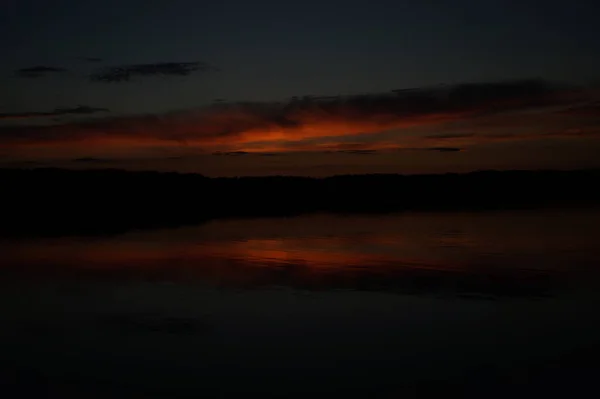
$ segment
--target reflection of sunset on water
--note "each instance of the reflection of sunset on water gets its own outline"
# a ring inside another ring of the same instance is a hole
[[[345,289],[442,295],[454,294],[496,296],[545,295],[559,283],[585,270],[591,270],[600,258],[595,241],[598,215],[589,211],[584,212],[572,211],[540,211],[536,213],[503,212],[476,214],[411,214],[341,217],[330,215],[316,215],[286,219],[224,220],[194,227],[156,231],[141,231],[108,237],[38,239],[0,244],[3,256],[2,272],[19,274],[28,278],[57,275],[73,278],[104,278],[134,280],[182,281],[216,287],[257,287],[274,286],[315,290]]]
[[[371,237],[327,237],[260,239],[217,241],[150,243],[123,240],[118,242],[86,241],[75,243],[66,243],[49,241],[30,244],[25,248],[16,245],[6,254],[14,260],[26,259],[28,263],[58,263],[84,269],[125,267],[132,268],[161,264],[166,267],[178,265],[200,269],[210,268],[212,263],[219,259],[245,263],[253,266],[296,265],[317,269],[341,269],[352,266],[374,267],[389,264],[421,266],[418,260],[410,260],[403,255],[399,237],[375,235]]]
[[[239,241],[230,243],[210,245],[210,252],[237,259],[243,259],[253,262],[261,262],[291,264],[300,264],[307,267],[318,268],[337,268],[352,265],[361,264],[365,265],[396,261],[401,261],[401,258],[379,253],[370,253],[363,247],[350,247],[344,240],[332,238],[313,239],[263,239]]]
[[[317,269],[341,268],[352,265],[371,266],[386,264],[434,266],[438,268],[456,268],[460,266],[500,264],[506,267],[530,264],[528,258],[544,256],[544,268],[564,266],[565,255],[571,264],[577,257],[577,248],[584,249],[589,253],[596,247],[594,231],[599,215],[585,211],[548,211],[534,213],[442,213],[438,214],[408,213],[395,215],[342,217],[333,215],[310,215],[288,219],[223,220],[193,227],[170,230],[138,231],[116,236],[81,238],[51,238],[0,243],[4,259],[32,263],[54,263],[75,266],[79,268],[112,267],[129,268],[161,263],[165,268],[184,264],[198,269],[210,267],[216,260],[268,265],[279,264],[296,264]],[[547,256],[554,251],[556,256]]]

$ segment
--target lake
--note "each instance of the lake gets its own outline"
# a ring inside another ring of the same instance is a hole
[[[259,394],[263,397],[345,396],[378,397],[462,395],[501,397],[508,395],[583,396],[594,387],[600,347],[600,209],[544,210],[449,213],[403,213],[388,215],[338,215],[318,214],[288,218],[221,220],[179,229],[134,231],[113,236],[7,239],[0,241],[0,325],[0,382],[8,397],[49,396],[98,398],[133,397],[232,397],[241,394]]]

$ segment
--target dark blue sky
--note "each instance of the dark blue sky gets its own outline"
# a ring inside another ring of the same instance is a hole
[[[600,64],[600,39],[596,29],[598,10],[593,1],[472,1],[305,1],[301,2],[230,0],[214,2],[196,1],[109,0],[103,1],[71,0],[4,0],[0,17],[0,46],[3,56],[2,68],[4,89],[0,96],[0,105],[13,111],[85,104],[110,107],[116,112],[156,111],[191,107],[219,98],[231,100],[277,100],[295,95],[367,92],[432,84],[534,77],[564,80],[593,80]],[[142,82],[112,85],[92,84],[84,78],[93,68],[119,64],[198,61],[207,62],[220,68],[222,72],[196,75],[180,79],[149,79]],[[41,79],[13,79],[12,70],[37,65],[61,66],[71,70],[72,74]],[[78,57],[101,57],[102,63],[85,62]]]

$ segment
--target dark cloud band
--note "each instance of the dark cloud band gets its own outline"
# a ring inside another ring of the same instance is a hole
[[[216,68],[204,62],[162,62],[160,63],[138,64],[115,66],[104,68],[90,75],[90,80],[98,82],[114,83],[117,82],[126,82],[135,77],[164,76],[187,76],[193,73],[215,71]]]
[[[67,72],[67,69],[59,67],[56,67],[39,65],[39,66],[28,67],[19,69],[14,72],[19,77],[30,78],[34,78],[46,76],[50,74],[54,74]]]
[[[23,119],[28,119],[63,116],[68,115],[87,115],[102,112],[109,112],[108,108],[98,108],[86,106],[79,106],[75,107],[69,107],[57,108],[52,111],[38,112],[5,113],[0,113],[0,120]]]

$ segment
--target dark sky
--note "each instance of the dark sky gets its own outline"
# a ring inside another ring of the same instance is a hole
[[[73,0],[4,0],[0,14],[0,47],[3,55],[0,67],[0,157],[25,159],[96,156],[96,152],[57,143],[91,137],[87,127],[78,132],[72,125],[91,123],[89,119],[110,123],[109,135],[118,130],[126,139],[106,153],[142,156],[134,142],[141,127],[127,118],[144,114],[159,118],[163,131],[177,131],[180,137],[190,138],[189,127],[182,130],[180,120],[188,117],[178,115],[175,129],[171,129],[172,118],[163,114],[184,109],[194,113],[194,139],[204,135],[205,107],[217,99],[258,104],[308,95],[351,95],[359,93],[388,93],[392,89],[491,82],[535,78],[584,85],[594,102],[596,89],[589,89],[589,83],[600,81],[600,31],[597,27],[600,8],[595,1],[509,1],[505,0],[405,1],[233,1]],[[218,150],[244,150],[268,147],[246,143],[265,142],[263,134],[260,141],[246,139],[217,148],[204,142],[193,147],[202,153]],[[301,125],[322,131],[307,135],[312,139],[332,136],[321,122],[310,125],[304,112]],[[398,123],[379,129],[349,128],[348,135],[378,133],[399,128]],[[32,141],[51,135],[52,149],[33,150]],[[227,135],[236,116],[221,112],[217,119],[227,126],[219,135]],[[12,151],[16,135],[29,137],[27,148]],[[233,113],[252,119],[258,114],[245,108]],[[344,163],[362,165],[365,159],[334,162],[342,172]],[[271,143],[296,126],[285,125],[285,132],[269,135]],[[567,124],[569,129],[589,129],[589,115],[585,124]],[[344,137],[338,117],[333,136]],[[43,129],[49,125],[63,125],[63,131]],[[431,160],[438,170],[441,162],[455,162]],[[154,148],[161,146],[155,142],[143,144]],[[372,112],[361,120],[373,121]],[[446,127],[428,133],[447,132]],[[264,161],[247,161],[254,166]],[[109,81],[127,76],[128,80]],[[144,153],[147,159],[157,154]],[[191,151],[187,144],[185,156]]]

